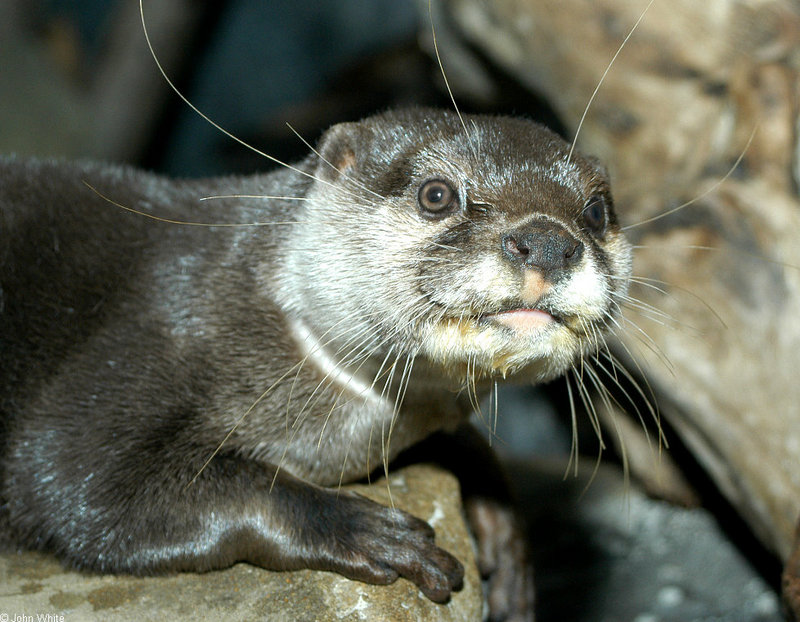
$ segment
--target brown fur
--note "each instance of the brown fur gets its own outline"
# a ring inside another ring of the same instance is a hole
[[[554,377],[597,344],[598,335],[616,313],[629,267],[628,249],[618,230],[604,173],[594,163],[576,156],[567,162],[568,146],[547,130],[524,120],[483,117],[468,118],[469,137],[451,113],[420,109],[394,112],[331,128],[318,147],[325,162],[312,155],[294,168],[248,178],[174,181],[119,166],[0,159],[0,413],[2,417],[0,525],[4,539],[16,546],[52,551],[69,564],[98,571],[142,573],[220,568],[242,559],[272,569],[319,568],[377,584],[407,576],[431,599],[444,602],[463,579],[460,562],[434,544],[430,527],[417,518],[326,487],[361,477],[437,430],[456,430],[470,413],[468,389],[502,373],[533,381]],[[491,523],[514,524],[502,490],[488,486],[463,454],[457,462],[473,471],[465,491],[471,514]],[[166,224],[118,209],[87,187],[86,183],[123,205],[171,220],[236,223],[294,220],[292,224],[224,228]],[[417,192],[431,178],[446,180],[455,190],[450,204],[435,212],[421,208]],[[553,317],[541,332],[518,332],[506,319],[534,306],[542,317]],[[199,204],[200,197],[233,193],[306,199],[220,199]],[[524,566],[517,537],[501,544],[516,550],[506,558]],[[526,595],[507,600],[527,607]]]

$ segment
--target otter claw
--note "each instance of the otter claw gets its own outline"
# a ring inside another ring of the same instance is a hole
[[[337,503],[345,502],[348,507],[347,517],[341,516],[340,528],[342,532],[341,545],[344,549],[331,560],[331,569],[349,578],[376,584],[389,584],[399,576],[411,581],[432,601],[442,603],[448,601],[452,592],[460,590],[463,584],[464,568],[456,558],[435,544],[433,528],[427,523],[401,510],[388,508],[353,494],[346,497],[340,496]]]

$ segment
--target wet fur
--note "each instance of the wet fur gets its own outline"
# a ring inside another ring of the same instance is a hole
[[[614,217],[604,172],[592,161],[568,154],[569,146],[543,127],[518,119],[473,117],[468,138],[455,114],[415,108],[333,127],[320,142],[319,152],[296,165],[261,176],[178,182],[124,167],[4,158],[0,163],[0,314],[2,439],[0,528],[7,544],[53,552],[72,566],[106,572],[143,573],[220,568],[242,559],[272,569],[319,568],[377,584],[407,576],[432,600],[445,601],[460,585],[463,571],[457,559],[434,545],[431,527],[409,515],[327,487],[361,478],[436,430],[460,431],[476,397],[501,375],[527,382],[552,378],[599,345],[601,331],[613,321],[625,292],[630,253]],[[580,241],[585,255],[569,270],[555,266],[547,277],[552,286],[537,302],[520,295],[529,269],[501,248],[504,233],[526,231],[534,220]],[[433,176],[447,177],[457,187],[462,208],[436,222],[422,215],[416,202],[419,185]],[[470,515],[505,524],[510,520],[505,492],[474,480],[464,491]],[[493,320],[493,314],[536,302],[560,319],[538,334],[522,336]],[[135,209],[180,221],[290,223],[239,228],[174,226],[115,208],[88,185]],[[608,200],[608,225],[601,234],[586,230],[582,210],[594,195]],[[203,196],[231,194],[296,197],[292,199],[220,199],[199,204]],[[487,259],[506,285],[481,281]],[[585,272],[592,285],[579,285],[575,275]],[[519,551],[518,539],[504,544]]]

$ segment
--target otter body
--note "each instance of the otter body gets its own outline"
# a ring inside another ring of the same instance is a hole
[[[376,584],[409,577],[433,600],[444,601],[461,582],[460,562],[434,544],[430,527],[415,517],[336,490],[335,485],[363,477],[433,432],[456,430],[470,414],[470,391],[501,376],[536,382],[555,377],[596,346],[626,290],[631,253],[617,226],[605,173],[594,163],[575,154],[554,134],[531,122],[508,118],[466,117],[467,133],[451,113],[417,109],[387,113],[328,130],[314,154],[292,168],[246,178],[174,181],[122,167],[0,159],[0,394],[2,453],[0,460],[0,531],[15,546],[52,551],[72,566],[100,571],[141,573],[219,568],[241,560],[275,569],[320,568]],[[118,203],[166,219],[210,223],[274,223],[243,227],[201,227],[158,222],[114,207],[85,184]],[[199,203],[201,197],[236,194],[272,198],[220,198]]]

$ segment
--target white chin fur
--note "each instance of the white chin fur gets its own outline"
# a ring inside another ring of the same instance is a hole
[[[584,346],[574,333],[545,313],[527,310],[519,312],[500,314],[480,324],[474,320],[463,319],[440,322],[433,326],[423,343],[423,350],[428,357],[442,365],[446,369],[457,371],[466,365],[479,374],[507,376],[522,372],[527,376],[526,380],[541,381],[553,378],[566,370]]]

